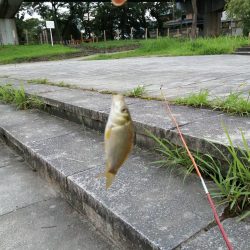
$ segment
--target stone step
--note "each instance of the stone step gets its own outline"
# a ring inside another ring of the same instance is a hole
[[[19,250],[28,249],[55,249],[74,250],[78,249],[91,250],[116,250],[117,248],[111,244],[109,240],[101,235],[88,220],[87,217],[80,214],[74,209],[61,197],[60,193],[28,167],[23,158],[21,157],[8,147],[0,140],[0,174],[1,178],[0,185],[0,249],[4,250],[11,249]]]
[[[250,46],[245,46],[243,47],[239,48],[235,51],[238,52],[250,52]]]
[[[29,164],[50,182],[59,187],[61,191],[70,203],[89,218],[95,226],[110,239],[124,249],[175,249],[211,225],[213,216],[201,186],[200,182],[196,176],[192,174],[184,183],[182,175],[174,169],[156,167],[154,162],[158,158],[152,152],[136,148],[118,174],[111,188],[106,192],[104,179],[95,177],[104,170],[103,143],[103,135],[79,125],[50,115],[40,111],[31,110],[25,111],[18,111],[14,108],[6,105],[0,105],[0,134],[5,141],[21,153]]]
[[[249,117],[242,117],[225,114],[221,112],[205,109],[197,109],[189,107],[171,105],[172,110],[180,126],[189,146],[192,150],[210,154],[217,157],[222,157],[211,143],[217,146],[220,150],[225,151],[229,143],[225,131],[226,127],[235,146],[243,146],[241,135],[241,131],[245,134],[246,140],[250,142],[249,125],[250,121]],[[24,81],[22,83],[27,94],[34,94],[41,98],[46,104],[46,111],[52,114],[84,125],[90,128],[103,132],[107,119],[111,102],[111,95],[98,93],[93,91],[85,91],[78,89],[72,89],[55,86],[34,84],[28,84]],[[155,147],[155,142],[147,135],[146,129],[161,139],[165,138],[178,145],[183,146],[180,140],[175,126],[169,117],[164,102],[151,100],[144,100],[136,98],[125,98],[129,107],[136,130],[136,144],[142,147],[151,149]],[[0,82],[0,84],[12,83],[14,87],[20,87],[20,81],[9,78]]]
[[[234,54],[239,55],[250,55],[250,50],[248,51],[239,51],[234,53]]]

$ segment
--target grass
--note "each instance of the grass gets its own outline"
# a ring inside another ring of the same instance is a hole
[[[50,82],[48,79],[44,78],[40,78],[38,79],[31,79],[27,81],[27,83],[32,84],[40,84],[55,86],[69,88],[77,88],[77,86],[76,85],[68,84],[62,81],[58,83]]]
[[[139,85],[133,89],[126,94],[126,96],[131,97],[141,97],[146,94],[146,89],[144,85]]]
[[[243,133],[242,134],[242,139],[244,148],[237,148],[234,146],[226,127],[225,132],[229,142],[226,153],[224,153],[214,146],[220,155],[222,160],[217,159],[208,154],[202,155],[195,151],[193,155],[200,170],[204,175],[210,178],[214,181],[216,188],[212,189],[211,192],[212,197],[217,200],[217,205],[223,205],[227,206],[225,210],[228,216],[242,215],[241,219],[248,217],[250,214],[249,207],[250,209],[250,149]],[[158,146],[157,146],[156,150],[163,156],[162,159],[156,162],[162,166],[176,166],[176,164],[184,166],[183,170],[186,172],[185,178],[192,172],[195,170],[190,159],[187,154],[186,150],[182,147],[173,144],[167,140],[161,140],[148,131],[149,136],[154,139]],[[224,170],[227,166],[227,171],[225,175]]]
[[[6,84],[2,86],[0,86],[0,101],[7,104],[14,104],[17,108],[18,109],[23,109],[38,108],[42,108],[44,104],[41,100],[34,95],[26,95],[23,87],[21,87],[18,89],[12,88],[14,87],[10,84]]]
[[[103,54],[91,57],[90,60],[116,59],[124,58],[128,57],[151,56],[176,56],[199,55],[206,55],[225,54],[229,54],[234,52],[236,48],[249,44],[249,39],[244,37],[236,37],[223,36],[215,38],[199,38],[193,41],[189,39],[185,39],[169,38],[168,37],[156,39],[140,40],[138,41],[139,47],[132,51],[122,52],[114,54]],[[109,42],[109,46],[111,46],[113,42]],[[116,40],[114,44],[117,42]]]
[[[178,98],[173,101],[174,104],[180,105],[184,105],[203,108],[201,107],[211,108],[215,110],[220,110],[226,113],[235,114],[237,114],[243,116],[249,116],[250,112],[250,100],[249,102],[250,93],[248,93],[248,97],[244,97],[242,92],[240,91],[232,92],[227,96],[223,98],[222,97],[218,97],[214,99],[210,100],[209,99],[209,94],[208,90],[202,90],[198,93],[190,94],[189,96],[181,98]]]
[[[138,46],[140,44],[140,40],[114,40],[110,41],[111,40],[104,42],[105,41],[90,43],[82,43],[81,46],[84,47],[98,49],[109,49],[125,47],[130,46]]]
[[[53,47],[50,45],[21,45],[17,46],[11,45],[8,45],[4,46],[0,46],[0,64],[4,64],[20,62],[36,60],[41,59],[49,59],[58,58],[58,56],[66,55],[75,52],[79,51],[78,50],[64,46],[60,45],[54,45]]]

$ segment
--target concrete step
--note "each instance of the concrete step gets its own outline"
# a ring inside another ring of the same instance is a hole
[[[212,216],[198,181],[196,177],[192,177],[189,183],[183,184],[182,177],[178,176],[166,169],[154,168],[152,162],[156,159],[147,152],[136,149],[133,154],[119,174],[113,186],[109,191],[105,191],[103,179],[97,179],[96,175],[104,170],[102,136],[73,123],[62,120],[37,111],[16,111],[12,108],[1,105],[0,122],[2,129],[2,135],[7,142],[23,153],[26,160],[43,176],[60,187],[70,202],[90,218],[97,226],[114,240],[121,243],[128,249],[149,249],[171,249],[177,246],[203,228],[210,224]]]
[[[115,250],[117,248],[111,244],[109,240],[101,235],[86,218],[87,217],[78,213],[61,197],[59,192],[55,189],[28,167],[23,158],[18,155],[0,140],[0,174],[1,178],[0,185],[0,249],[6,250],[9,249],[21,250],[26,249],[34,250],[51,249],[60,249],[67,250],[71,249],[98,250]]]
[[[248,51],[239,51],[234,53],[234,54],[239,55],[250,55],[250,50]]]
[[[250,46],[245,46],[243,47],[239,48],[235,51],[238,52],[250,52]]]
[[[245,134],[246,140],[250,142],[249,125],[250,121],[250,117],[242,117],[225,114],[221,112],[205,109],[197,109],[189,107],[171,105],[172,110],[177,119],[180,126],[190,148],[201,153],[208,153],[217,157],[221,156],[211,143],[215,144],[220,150],[224,151],[229,144],[224,127],[225,125],[235,146],[243,146],[241,135],[241,131]],[[111,95],[98,93],[98,92],[75,89],[64,88],[56,86],[44,85],[28,84],[24,81],[22,83],[27,94],[34,94],[41,98],[46,103],[46,111],[52,114],[84,125],[90,128],[103,132],[107,119],[111,102]],[[164,102],[151,100],[144,100],[136,98],[125,98],[129,107],[136,130],[136,143],[141,147],[151,149],[155,147],[155,142],[150,138],[146,132],[148,130],[160,138],[165,138],[178,145],[183,146],[180,140],[175,126],[169,117]],[[12,79],[1,80],[0,84],[11,83],[16,87],[20,88],[20,81]]]
[[[81,125],[55,117],[40,111],[31,110],[25,111],[18,111],[14,108],[6,105],[0,105],[0,135],[5,141],[23,155],[26,161],[47,180],[57,186],[70,203],[89,218],[94,225],[120,248],[125,249],[180,249],[198,237],[205,231],[212,227],[213,217],[200,183],[196,176],[192,175],[184,182],[183,177],[176,169],[162,168],[157,167],[152,163],[159,158],[149,151],[136,148],[118,174],[114,183],[110,189],[106,192],[104,180],[95,177],[104,170],[103,143],[103,135],[88,129]],[[241,235],[231,233],[235,240],[234,244],[237,246],[239,240],[242,241]],[[222,250],[225,244],[222,240],[219,244]],[[237,233],[237,228],[232,231]],[[208,247],[211,242],[207,242]]]

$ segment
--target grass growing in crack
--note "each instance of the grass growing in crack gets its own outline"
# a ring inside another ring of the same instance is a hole
[[[44,78],[40,78],[42,79],[32,79],[27,81],[27,83],[32,84],[38,84],[54,86],[69,88],[77,88],[77,86],[76,85],[68,84],[62,81],[58,83],[52,82],[51,83],[48,79]]]
[[[51,83],[47,80],[49,79],[44,78],[40,78],[42,79],[32,79],[27,81],[27,83],[36,84],[43,84],[48,85]]]
[[[219,97],[215,99],[209,100],[209,91],[207,90],[201,90],[199,93],[195,93],[183,98],[178,98],[172,102],[175,104],[180,105],[184,105],[203,108],[201,107],[211,108],[215,110],[220,110],[227,113],[236,114],[243,116],[248,116],[250,113],[250,103],[249,99],[250,95],[250,91],[247,98],[243,97],[243,92],[239,91],[235,92],[232,92],[227,96],[223,98]]]
[[[13,104],[19,109],[24,109],[37,108],[41,108],[45,105],[44,104],[40,99],[33,95],[26,95],[23,87],[21,87],[18,89],[12,88],[14,87],[10,84],[5,84],[7,85],[0,86],[0,101],[3,101],[1,102],[9,104]]]
[[[205,107],[209,106],[209,99],[208,101],[209,91],[207,90],[200,90],[200,92],[198,93],[194,93],[189,95],[188,97],[178,98],[174,101],[175,104],[184,105],[192,106],[197,107]]]
[[[249,92],[247,98],[242,97],[243,92],[234,92],[236,93],[231,92],[226,98],[222,99],[223,98],[218,98],[211,103],[213,104],[211,104],[214,109],[221,110],[227,113],[239,114],[243,116],[245,115],[249,115],[250,111]]]
[[[146,94],[146,89],[144,85],[139,85],[126,94],[126,96],[131,97],[141,97]]]
[[[242,219],[250,216],[250,205],[250,147],[247,142],[243,133],[241,133],[244,147],[236,149],[226,128],[224,129],[230,145],[227,148],[227,153],[224,153],[214,145],[215,148],[221,156],[222,160],[217,159],[208,154],[203,155],[196,152],[192,153],[199,168],[202,173],[213,180],[216,186],[211,192],[212,197],[219,201],[216,204],[221,205],[223,204],[227,206],[225,210],[228,215],[236,215],[243,214],[241,218]],[[176,164],[184,166],[183,171],[186,173],[185,178],[194,170],[192,163],[188,156],[186,151],[183,147],[177,146],[167,140],[161,140],[148,131],[149,136],[158,144],[156,150],[164,157],[156,163],[162,166],[176,166]],[[227,167],[227,172],[225,173],[225,167]]]

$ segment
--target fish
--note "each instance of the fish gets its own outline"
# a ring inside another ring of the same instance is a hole
[[[105,157],[106,161],[106,166],[104,175],[106,178],[106,190],[110,187],[113,182],[118,171],[122,165],[126,160],[133,147],[134,135],[134,130],[132,121],[130,113],[128,108],[122,95],[113,95],[112,100],[111,109],[105,129],[104,138]]]

